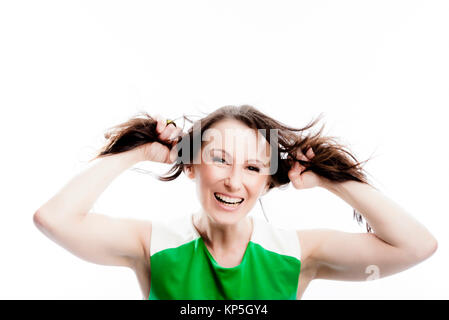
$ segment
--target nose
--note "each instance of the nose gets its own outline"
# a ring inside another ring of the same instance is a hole
[[[242,181],[242,173],[238,165],[234,165],[231,170],[228,176],[225,180],[225,185],[229,190],[234,192],[239,190],[241,189]]]

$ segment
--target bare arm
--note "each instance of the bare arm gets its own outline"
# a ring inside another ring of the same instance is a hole
[[[366,280],[369,272],[377,271],[380,278],[405,270],[421,262],[431,256],[437,248],[437,241],[427,229],[399,206],[371,186],[359,182],[351,181],[336,183],[323,180],[322,186],[341,198],[363,215],[374,231],[374,234],[364,233],[350,233],[326,229],[297,231],[301,241],[308,244],[311,248],[307,255],[312,264],[316,266],[315,278],[340,280],[359,281]]]
[[[43,232],[46,236],[82,259],[98,264],[119,266],[134,267],[136,262],[146,257],[145,244],[149,244],[151,228],[151,222],[132,219],[119,219],[96,213],[88,213],[97,199],[112,181],[124,171],[140,161],[146,160],[170,163],[169,157],[170,151],[167,147],[157,142],[150,142],[140,147],[124,152],[99,158],[90,163],[88,167],[69,181],[66,185],[49,200],[37,210],[33,217],[36,227]],[[177,129],[173,126],[161,126],[160,139],[166,139]]]
[[[143,222],[130,219],[118,219],[99,214],[88,213],[96,200],[112,181],[122,172],[140,161],[138,149],[94,160],[89,167],[73,178],[34,214],[34,221],[37,227],[49,238],[79,257],[98,264],[124,266],[130,266],[131,261],[142,253],[143,248],[137,236]]]

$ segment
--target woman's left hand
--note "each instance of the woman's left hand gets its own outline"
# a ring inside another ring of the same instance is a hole
[[[315,187],[320,185],[321,181],[320,176],[311,171],[303,172],[306,168],[299,163],[296,160],[294,164],[288,172],[288,176],[292,183],[295,189],[306,189]],[[306,157],[300,150],[295,157],[300,160],[309,161],[315,156],[312,148],[310,147],[306,153]]]

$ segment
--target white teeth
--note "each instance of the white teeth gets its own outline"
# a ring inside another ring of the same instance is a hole
[[[240,203],[230,204],[220,201],[223,205],[231,207],[236,207],[240,205]]]
[[[232,203],[239,203],[243,200],[240,198],[233,198],[227,197],[223,195],[216,193],[216,197],[224,201]]]

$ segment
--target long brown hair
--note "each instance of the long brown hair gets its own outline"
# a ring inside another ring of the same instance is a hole
[[[306,168],[305,171],[310,170],[319,175],[335,182],[343,182],[351,180],[371,185],[368,181],[367,175],[361,165],[370,159],[360,162],[346,147],[339,143],[337,137],[323,136],[324,125],[315,133],[305,134],[306,130],[312,129],[321,119],[321,115],[300,129],[288,126],[263,113],[251,105],[234,106],[230,105],[220,108],[194,122],[184,114],[182,118],[194,124],[182,137],[178,137],[176,146],[178,153],[178,159],[168,172],[156,178],[162,181],[170,181],[176,179],[183,171],[185,167],[191,165],[195,156],[200,151],[201,145],[183,142],[188,141],[202,141],[203,133],[214,124],[219,121],[227,119],[234,119],[242,122],[250,128],[266,130],[261,130],[272,149],[277,147],[279,152],[271,152],[277,159],[278,168],[276,172],[270,176],[269,189],[285,187],[290,181],[288,173],[295,160]],[[157,120],[145,112],[144,111],[127,121],[111,128],[105,133],[106,143],[95,158],[127,151],[147,143],[157,141],[171,149],[171,144],[159,140],[156,131]],[[316,156],[309,161],[298,160],[294,156],[299,149],[304,155],[311,146]],[[276,129],[278,145],[276,146],[270,143],[272,138],[270,129]],[[353,208],[353,216],[360,225],[363,221],[363,216]],[[187,147],[189,158],[186,162],[182,153]],[[366,222],[367,232],[372,232],[371,226]]]

